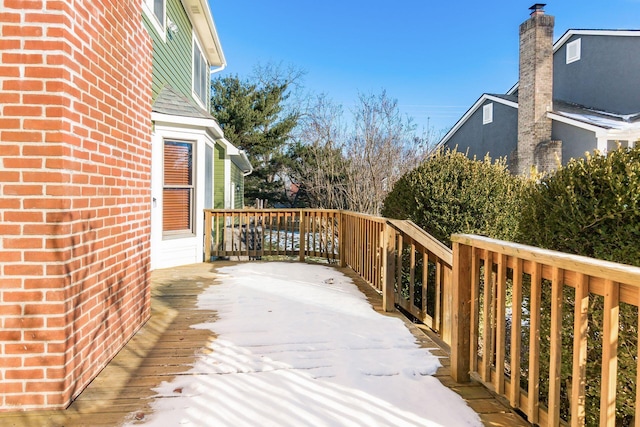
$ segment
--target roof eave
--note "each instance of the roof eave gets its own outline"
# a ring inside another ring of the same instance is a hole
[[[158,122],[200,128],[206,128],[211,131],[215,138],[223,138],[223,132],[218,123],[213,118],[209,119],[168,114],[156,112],[152,112],[151,121]]]
[[[635,125],[624,129],[613,128],[585,122],[574,118],[563,116],[562,114],[554,112],[550,112],[546,114],[550,119],[589,131],[593,132],[597,138],[616,139],[630,139],[635,140],[640,138],[640,122],[636,127]]]
[[[222,67],[226,67],[226,61],[210,9],[206,0],[181,0],[202,46],[203,52],[211,66]]]
[[[248,158],[244,150],[238,150],[238,154],[230,156],[233,163],[237,165],[242,171],[244,176],[250,175],[253,171],[253,167]]]

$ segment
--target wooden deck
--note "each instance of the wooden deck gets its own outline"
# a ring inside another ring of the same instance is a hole
[[[66,411],[37,411],[17,413],[0,413],[0,426],[52,427],[93,426],[117,426],[127,421],[143,420],[150,412],[149,403],[153,401],[155,393],[153,388],[189,370],[198,355],[215,336],[208,330],[191,328],[192,325],[215,319],[215,312],[196,309],[196,297],[207,287],[213,284],[216,277],[215,269],[229,263],[217,262],[213,264],[199,264],[171,269],[155,271],[152,277],[152,315],[148,322]],[[435,376],[446,386],[460,394],[480,416],[486,426],[530,426],[499,401],[485,388],[478,383],[456,384],[450,377],[448,353],[443,349],[431,352],[441,357],[442,365]],[[437,339],[424,327],[411,323],[399,313],[383,313],[403,319],[420,344],[427,348],[442,348]],[[365,294],[376,311],[382,312],[382,297],[347,268],[339,270],[351,278]]]

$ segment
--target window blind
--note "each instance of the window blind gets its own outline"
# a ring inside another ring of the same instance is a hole
[[[163,231],[168,232],[183,231],[188,232],[192,232],[193,169],[192,167],[193,159],[193,148],[192,143],[172,141],[165,141],[164,148],[164,178],[163,201]]]

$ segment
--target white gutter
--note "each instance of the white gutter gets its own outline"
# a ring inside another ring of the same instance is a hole
[[[253,172],[253,167],[248,158],[245,151],[244,150],[240,150],[240,155],[246,163],[247,167],[243,172],[243,176],[245,177],[249,175]]]

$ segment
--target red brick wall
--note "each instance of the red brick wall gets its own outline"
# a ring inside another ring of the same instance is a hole
[[[141,0],[0,0],[0,410],[65,407],[97,374],[149,316],[149,273],[151,122],[151,42],[141,22]]]

